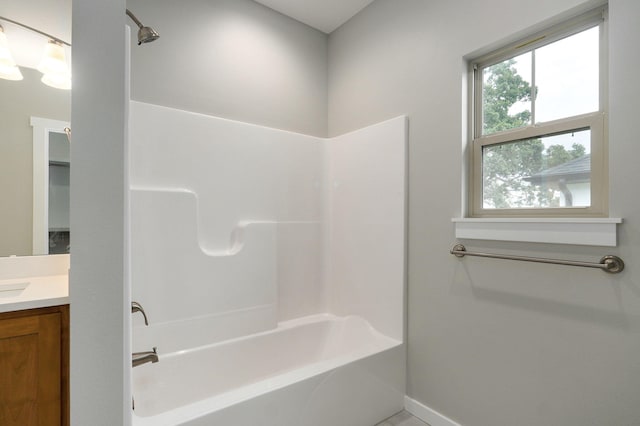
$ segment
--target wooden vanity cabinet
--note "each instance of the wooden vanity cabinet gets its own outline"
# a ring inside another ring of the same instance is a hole
[[[69,310],[68,305],[0,313],[0,426],[69,426]]]

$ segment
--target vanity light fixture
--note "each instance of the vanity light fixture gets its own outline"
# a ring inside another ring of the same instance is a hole
[[[23,77],[13,58],[13,57],[9,48],[7,39],[2,26],[0,26],[0,78],[11,80],[22,80]]]
[[[65,49],[64,45],[71,47],[71,44],[51,35],[29,26],[13,20],[0,16],[0,20],[6,21],[39,34],[47,38],[47,42],[44,49],[44,53],[41,61],[37,68],[43,75],[41,81],[48,86],[60,89],[69,90],[71,87],[71,76],[69,68],[66,61]],[[0,25],[0,78],[11,80],[22,80],[22,75],[10,53],[4,31]]]
[[[49,40],[45,47],[43,57],[37,69],[43,73],[42,82],[48,86],[60,89],[69,90],[71,87],[71,76],[66,61],[64,47],[60,41]]]

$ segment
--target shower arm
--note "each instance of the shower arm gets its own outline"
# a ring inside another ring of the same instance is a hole
[[[139,28],[142,28],[143,26],[143,25],[135,16],[129,9],[126,9],[126,15],[130,17]]]

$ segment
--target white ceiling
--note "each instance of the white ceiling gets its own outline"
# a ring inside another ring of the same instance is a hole
[[[255,1],[306,24],[328,34],[336,29],[372,2],[374,0],[255,0]]]

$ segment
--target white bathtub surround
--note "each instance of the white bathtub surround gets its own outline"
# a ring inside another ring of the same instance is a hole
[[[151,326],[143,327],[141,318],[134,318],[133,348],[139,352],[157,345],[161,363],[134,368],[135,425],[213,424],[295,426],[337,425],[370,426],[402,410],[405,378],[404,331],[406,148],[406,119],[401,117],[332,139],[323,139],[136,102],[131,102],[132,297],[145,307]]]
[[[131,185],[136,188],[175,189],[188,189],[198,196],[198,235],[201,247],[211,253],[229,250],[231,232],[240,221],[269,221],[273,222],[320,221],[322,214],[322,199],[318,196],[323,178],[323,139],[150,104],[131,101],[130,105]]]
[[[132,265],[133,283],[133,300],[142,303],[154,327],[136,328],[134,351],[141,351],[149,347],[157,346],[167,353],[274,328],[277,324],[276,247],[276,223],[239,222],[227,250],[215,252],[205,249],[199,241],[198,224],[204,220],[198,217],[198,196],[189,190],[166,190],[142,189],[135,187],[131,192],[133,258]]]
[[[340,315],[360,315],[370,321],[377,330],[398,340],[403,340],[405,241],[406,122],[405,118],[399,118],[330,139],[328,146],[329,193],[327,200],[326,222],[328,226],[325,247],[330,311]]]

